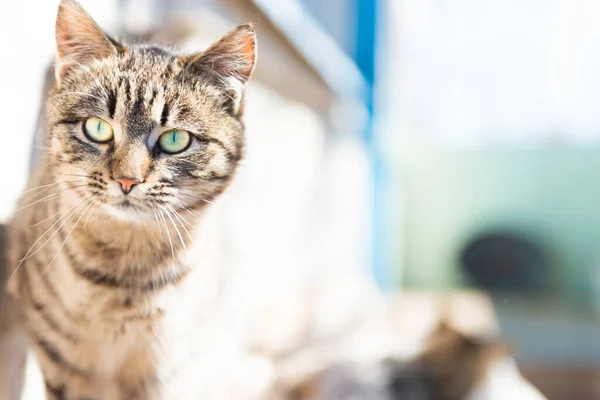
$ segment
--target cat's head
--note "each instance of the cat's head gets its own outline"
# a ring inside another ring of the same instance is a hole
[[[137,220],[155,216],[157,211],[196,208],[210,201],[224,191],[243,153],[244,129],[240,121],[243,89],[253,70],[256,56],[255,32],[251,25],[242,25],[199,54],[183,56],[152,46],[128,46],[118,42],[104,33],[87,13],[73,0],[64,0],[60,3],[56,26],[57,55],[56,68],[56,83],[48,99],[49,134],[48,141],[48,155],[52,173],[80,196],[94,202],[101,209],[119,218]]]

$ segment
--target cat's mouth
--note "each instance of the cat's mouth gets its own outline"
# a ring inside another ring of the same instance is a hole
[[[122,209],[129,210],[139,210],[140,208],[139,206],[131,202],[129,199],[125,198],[116,204],[116,206]]]
[[[142,203],[139,202],[134,199],[125,198],[116,200],[104,204],[104,208],[108,213],[110,215],[120,220],[134,222],[141,222],[145,221],[149,218],[152,218],[153,215],[150,209]]]

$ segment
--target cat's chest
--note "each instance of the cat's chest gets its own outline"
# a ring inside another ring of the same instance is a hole
[[[74,356],[82,360],[93,360],[90,368],[102,376],[122,375],[124,370],[128,371],[126,375],[132,377],[150,374],[165,375],[173,374],[176,369],[190,363],[195,354],[205,354],[207,349],[215,348],[225,333],[227,324],[221,319],[223,315],[216,291],[210,294],[207,287],[204,291],[200,285],[196,291],[190,290],[194,280],[192,275],[189,282],[182,282],[182,287],[178,289],[166,289],[162,292],[127,306],[115,307],[112,312],[107,312],[107,304],[117,300],[121,302],[122,296],[110,295],[108,291],[104,300],[99,299],[98,304],[89,306],[87,311],[88,319],[81,326],[82,331],[86,332],[82,343],[74,350],[80,353]]]

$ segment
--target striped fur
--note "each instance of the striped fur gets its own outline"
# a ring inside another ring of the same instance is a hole
[[[210,233],[204,211],[227,187],[242,156],[244,144],[243,126],[240,120],[242,90],[254,67],[255,39],[251,25],[240,26],[203,53],[182,57],[160,48],[148,46],[124,46],[106,35],[74,0],[62,0],[57,20],[57,45],[56,82],[48,97],[46,151],[21,199],[10,230],[9,292],[19,301],[25,331],[43,372],[49,400],[160,399],[165,376],[183,366],[168,360],[170,340],[177,337],[176,329],[165,324],[170,313],[180,305],[183,291],[211,289],[218,283],[219,271],[212,270],[197,235]],[[181,154],[167,155],[156,150],[157,136],[170,129],[186,130],[194,136],[191,146]],[[94,116],[109,122],[115,131],[115,140],[108,144],[91,143],[82,132],[83,121]],[[144,180],[125,196],[113,178],[115,171]]]

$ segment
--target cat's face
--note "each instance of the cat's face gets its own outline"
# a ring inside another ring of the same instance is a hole
[[[252,27],[247,24],[233,31],[203,53],[187,57],[174,55],[164,50],[151,47],[126,47],[107,37],[73,0],[64,0],[59,9],[57,24],[57,83],[49,97],[49,155],[54,174],[83,198],[88,198],[109,214],[127,220],[157,218],[161,215],[176,215],[175,210],[197,208],[222,192],[235,170],[243,149],[243,126],[239,120],[243,86],[252,72],[255,56],[255,39]]]

